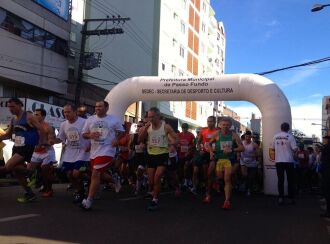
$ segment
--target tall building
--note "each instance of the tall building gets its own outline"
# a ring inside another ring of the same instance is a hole
[[[0,42],[2,46],[0,53],[0,97],[13,97],[13,96],[29,98],[52,104],[57,103],[63,98],[67,91],[68,69],[68,63],[67,59],[68,49],[68,43],[70,31],[70,0],[62,0],[60,6],[50,1],[22,0],[0,1]]]
[[[113,85],[129,77],[146,75],[151,76],[171,77],[188,76],[212,76],[224,74],[225,58],[225,33],[223,24],[217,22],[214,11],[210,4],[210,0],[181,0],[157,1],[141,0],[137,1],[133,0],[115,0],[111,1],[100,0],[96,1],[87,1],[86,9],[86,18],[102,18],[115,16],[130,17],[131,19],[125,23],[96,23],[89,25],[90,29],[97,28],[102,29],[120,25],[125,32],[121,35],[112,35],[100,37],[92,37],[88,39],[87,51],[102,51],[102,62],[101,67],[85,72],[88,82],[102,87],[106,89],[111,89]],[[183,121],[187,122],[196,127],[206,125],[206,117],[214,113],[222,103],[189,101],[183,102],[169,102],[160,101],[156,102],[143,102],[143,110],[147,110],[151,106],[157,106],[165,117],[178,126]]]
[[[324,96],[322,102],[322,129],[321,127],[322,132],[322,136],[329,135],[330,135],[330,96]]]

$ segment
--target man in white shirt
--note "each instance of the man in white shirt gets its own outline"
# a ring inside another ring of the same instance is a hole
[[[63,162],[62,169],[66,174],[70,182],[76,191],[74,195],[73,203],[81,203],[84,197],[85,192],[82,180],[82,176],[83,168],[87,168],[89,163],[89,158],[90,142],[82,137],[82,130],[85,124],[86,120],[82,118],[77,116],[77,108],[73,105],[68,105],[64,106],[63,110],[66,121],[62,122],[60,128],[59,133],[57,136],[57,142],[61,142],[65,144],[62,154],[62,160]]]
[[[273,140],[272,149],[275,150],[275,160],[278,179],[278,187],[279,197],[278,201],[279,205],[284,204],[284,171],[287,175],[288,187],[288,195],[290,204],[294,204],[294,159],[293,157],[294,153],[297,149],[296,141],[292,134],[289,134],[290,126],[288,123],[281,123],[281,132],[275,134]]]
[[[119,118],[112,115],[106,115],[109,108],[109,104],[105,101],[96,102],[95,111],[95,115],[88,118],[83,129],[83,138],[91,140],[91,151],[90,149],[91,169],[92,173],[91,178],[91,183],[89,189],[88,197],[82,201],[81,207],[86,210],[91,209],[93,199],[100,186],[101,177],[102,178],[109,181],[109,175],[106,174],[106,172],[111,165],[113,161],[118,143],[118,139],[125,131]]]

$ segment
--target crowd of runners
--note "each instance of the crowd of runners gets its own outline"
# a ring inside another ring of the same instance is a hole
[[[42,109],[36,109],[34,113],[23,110],[23,102],[16,98],[11,98],[8,102],[8,109],[14,117],[5,133],[0,136],[0,140],[12,139],[14,143],[12,155],[5,165],[0,167],[0,174],[10,172],[17,178],[25,193],[22,197],[16,198],[18,202],[24,203],[34,201],[37,197],[34,188],[38,179],[41,179],[41,196],[47,198],[52,197],[54,193],[52,187],[55,177],[55,165],[58,165],[55,158],[54,144],[59,143],[63,145],[60,168],[56,171],[64,173],[73,191],[72,201],[85,210],[90,210],[95,199],[99,197],[101,188],[112,189],[116,192],[123,190],[129,190],[135,195],[144,195],[151,199],[147,207],[150,211],[158,209],[160,192],[165,185],[173,190],[177,198],[185,191],[195,195],[199,194],[203,195],[203,203],[207,204],[211,202],[213,192],[224,193],[224,201],[220,207],[226,210],[231,209],[231,196],[233,188],[249,196],[254,193],[261,191],[263,178],[262,151],[259,146],[260,142],[254,141],[251,131],[246,131],[241,137],[231,130],[232,122],[229,117],[221,117],[218,122],[214,116],[207,117],[207,127],[198,129],[196,137],[189,129],[189,125],[184,122],[181,126],[181,132],[174,130],[162,117],[158,108],[150,108],[144,119],[138,122],[135,133],[131,133],[131,123],[122,121],[117,117],[107,114],[110,105],[105,101],[97,101],[95,107],[95,114],[86,118],[76,106],[69,104],[63,107],[65,119],[56,136],[53,128],[45,121],[46,111]],[[301,152],[297,151],[298,159],[302,158]]]

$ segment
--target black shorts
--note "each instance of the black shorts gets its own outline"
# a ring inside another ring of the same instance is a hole
[[[193,165],[196,166],[200,166],[207,165],[210,161],[210,153],[206,152],[205,151],[202,155],[198,152],[197,151],[193,159]]]
[[[132,161],[133,161],[134,168],[138,168],[136,167],[141,166],[145,167],[146,165],[146,157],[145,153],[135,153],[135,154]]]
[[[178,169],[179,163],[179,162],[177,157],[169,157],[168,162],[167,170],[168,169],[170,171],[176,171]]]
[[[147,167],[150,168],[157,168],[159,166],[167,166],[168,164],[169,154],[167,153],[163,153],[165,154],[153,155],[148,154],[147,159]]]
[[[30,162],[31,159],[34,151],[35,146],[29,145],[24,145],[26,146],[22,146],[16,147],[18,146],[13,146],[12,151],[12,155],[17,154],[23,157],[24,160],[23,163],[26,162]]]

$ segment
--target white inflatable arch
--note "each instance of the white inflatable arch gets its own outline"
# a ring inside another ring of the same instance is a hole
[[[126,110],[130,104],[139,101],[241,101],[247,101],[256,105],[262,113],[262,129],[263,149],[264,171],[264,194],[277,195],[277,181],[276,172],[274,164],[269,157],[269,150],[274,134],[280,130],[281,123],[286,122],[291,125],[291,110],[287,99],[277,85],[267,78],[258,75],[250,74],[232,74],[215,77],[195,78],[176,78],[146,77],[136,77],[130,78],[121,82],[112,89],[107,96],[106,101],[110,104],[108,113],[123,118]]]

